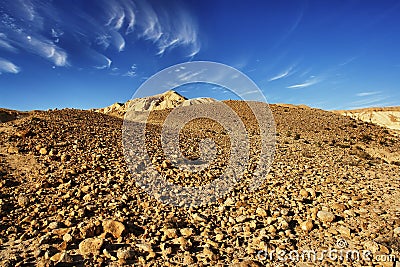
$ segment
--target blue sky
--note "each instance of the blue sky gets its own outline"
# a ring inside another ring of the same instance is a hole
[[[148,78],[157,72],[172,65],[189,61],[206,60],[223,63],[235,67],[254,80],[264,93],[269,103],[283,103],[302,104],[325,109],[345,109],[374,106],[400,106],[400,1],[253,1],[235,0],[203,1],[67,0],[0,0],[0,107],[23,110],[71,107],[84,109],[105,106],[130,99],[138,87]],[[177,89],[188,97],[207,96],[223,100],[235,97],[222,88],[193,85]]]

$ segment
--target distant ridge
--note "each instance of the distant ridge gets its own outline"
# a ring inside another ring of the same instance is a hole
[[[339,110],[333,111],[342,115],[351,117],[351,118],[373,123],[394,130],[400,131],[400,107],[374,107],[370,108],[366,108],[350,110]]]
[[[107,107],[102,108],[98,109],[94,109],[93,111],[113,116],[119,117],[123,117],[129,108],[131,111],[142,112],[146,112],[156,110],[162,110],[166,109],[175,108],[179,106],[188,106],[198,104],[215,102],[216,100],[212,98],[202,98],[188,99],[173,90],[169,90],[161,94],[156,95],[147,97],[134,99],[130,100],[125,103],[115,103]]]

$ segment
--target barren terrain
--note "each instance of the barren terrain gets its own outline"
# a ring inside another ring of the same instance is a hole
[[[398,260],[400,256],[400,157],[400,140],[383,127],[317,109],[271,105],[277,128],[277,139],[275,159],[268,176],[256,192],[246,192],[240,184],[227,196],[207,205],[188,209],[162,204],[137,187],[126,165],[122,148],[121,131],[123,120],[96,112],[67,109],[58,111],[32,112],[25,117],[0,123],[0,266],[117,266],[126,264],[133,266],[328,266],[394,266],[394,262],[377,262],[376,255],[392,255]],[[148,128],[150,155],[154,155],[154,163],[166,177],[175,183],[195,186],[213,179],[223,170],[229,140],[222,129],[210,121],[204,120],[199,124],[185,128],[182,147],[189,157],[197,158],[196,144],[191,141],[192,136],[216,138],[220,142],[221,158],[216,165],[195,177],[186,176],[163,158],[157,144],[158,123],[162,122],[169,110],[152,112],[152,123]],[[277,255],[283,251],[321,250],[338,247],[339,240],[343,249],[371,251],[373,260],[336,260],[326,257],[313,263],[278,259]],[[257,141],[257,131],[244,102],[228,100],[228,105],[238,112],[247,128]],[[265,260],[263,250],[274,256]],[[252,142],[253,155],[257,155],[256,146]]]

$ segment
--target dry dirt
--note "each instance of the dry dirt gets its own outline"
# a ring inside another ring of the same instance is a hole
[[[308,108],[271,105],[277,128],[277,139],[275,159],[267,178],[256,192],[247,192],[239,185],[228,196],[208,205],[187,209],[161,204],[137,187],[125,163],[121,140],[122,119],[94,112],[68,109],[58,111],[34,112],[25,117],[0,124],[0,266],[118,266],[126,264],[132,266],[368,266],[394,266],[394,262],[379,262],[362,259],[353,261],[337,260],[327,257],[312,263],[278,259],[278,253],[311,249],[319,253],[325,249],[339,249],[338,240],[343,249],[355,251],[370,250],[375,258],[379,255],[392,255],[398,260],[400,256],[400,188],[399,170],[400,140],[384,128],[329,112]],[[224,168],[223,161],[228,140],[221,129],[206,121],[201,121],[202,127],[187,127],[184,133],[182,148],[195,147],[186,156],[196,157],[196,145],[190,142],[190,136],[207,137],[207,127],[214,126],[212,137],[220,137],[222,155],[220,169]],[[176,183],[196,185],[214,177],[203,172],[197,179],[183,176],[160,156],[153,161],[167,177]],[[155,123],[148,127],[151,155],[157,155],[157,133],[159,126]],[[251,118],[243,102],[226,102],[244,118]],[[157,111],[153,113],[153,122],[162,121],[169,111]],[[245,124],[257,139],[254,123],[250,119]],[[271,259],[260,258],[257,253],[267,249]]]

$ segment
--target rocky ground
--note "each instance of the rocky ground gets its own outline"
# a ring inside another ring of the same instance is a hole
[[[121,139],[122,120],[99,113],[67,109],[58,111],[34,112],[25,117],[0,124],[0,266],[117,266],[121,265],[150,266],[385,266],[395,266],[395,262],[378,262],[379,255],[392,255],[398,261],[400,256],[400,158],[400,139],[381,127],[328,112],[309,108],[277,106],[271,105],[277,127],[277,139],[275,159],[267,178],[256,192],[244,192],[239,184],[228,196],[208,205],[187,209],[161,204],[137,187],[125,163]],[[369,250],[374,260],[341,260],[327,257],[313,262],[277,258],[292,251],[314,250],[319,253],[330,248],[356,251]],[[189,184],[193,181],[182,175],[160,156],[153,161],[173,182]],[[241,101],[226,102],[234,109],[240,111],[243,118],[251,117]],[[186,141],[190,142],[190,136],[208,136],[200,129],[188,127]],[[221,150],[223,155],[225,139],[220,129],[216,129],[211,136],[221,136]],[[150,137],[159,131],[156,124],[148,128]],[[158,110],[153,116],[163,119],[166,114]],[[187,157],[196,157],[197,150],[193,149]],[[195,179],[193,186],[204,181]],[[251,131],[257,140],[257,131]],[[244,123],[251,128],[253,123]],[[213,175],[202,174],[212,179]],[[206,126],[212,123],[202,122]]]

